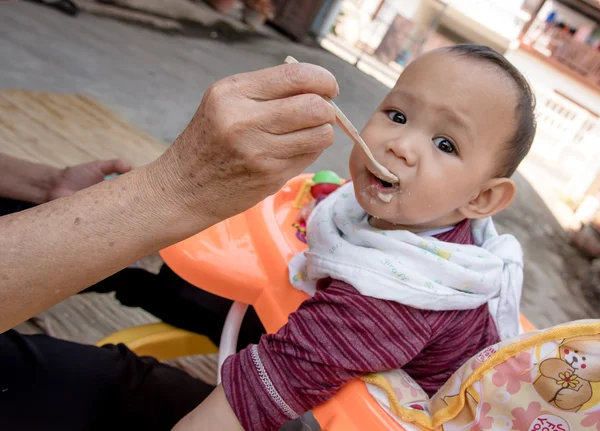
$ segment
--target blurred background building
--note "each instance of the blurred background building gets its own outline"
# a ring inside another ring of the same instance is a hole
[[[294,1],[276,0],[276,16],[272,21],[275,26],[299,40],[315,39],[325,48],[391,87],[405,66],[420,54],[439,47],[468,42],[487,45],[506,55],[530,80],[537,97],[538,133],[531,154],[520,170],[534,186],[565,227],[576,228],[582,222],[589,222],[599,216],[600,199],[600,0],[308,0]]]

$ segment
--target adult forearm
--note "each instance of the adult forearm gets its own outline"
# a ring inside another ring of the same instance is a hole
[[[60,169],[47,165],[35,163],[13,157],[0,153],[0,197],[12,199],[38,204],[45,203],[48,199],[48,194],[60,172]]]
[[[24,212],[0,218],[0,301],[2,308],[0,315],[0,333],[91,285],[145,256],[207,227],[216,221],[203,216],[199,210],[194,215],[183,213],[167,197],[173,192],[160,183],[153,167],[149,166],[81,191],[71,196],[53,201]],[[205,196],[208,202],[213,197]]]
[[[0,218],[0,332],[102,279],[142,257],[202,230],[213,224],[246,210],[277,190],[290,178],[299,173],[317,158],[333,141],[334,110],[323,98],[337,96],[337,84],[330,73],[316,66],[295,64],[234,76],[217,82],[207,90],[197,111],[184,131],[161,157],[148,166],[24,212]]]

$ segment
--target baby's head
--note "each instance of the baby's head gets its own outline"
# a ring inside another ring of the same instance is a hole
[[[475,45],[458,45],[433,51],[417,59],[406,68],[391,91],[371,117],[361,134],[376,159],[399,178],[399,184],[384,183],[373,175],[374,169],[362,154],[359,148],[355,147],[350,158],[350,169],[358,202],[372,217],[372,225],[384,229],[402,228],[417,231],[454,225],[466,218],[473,219],[491,216],[510,205],[517,188],[510,178],[528,152],[535,134],[534,97],[526,80],[502,55],[486,47]]]

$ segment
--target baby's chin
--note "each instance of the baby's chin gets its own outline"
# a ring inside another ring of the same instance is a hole
[[[395,196],[388,202],[381,201],[380,199],[369,194],[364,193],[362,194],[356,193],[357,201],[363,210],[370,216],[369,220],[369,224],[373,227],[383,230],[389,230],[406,229],[411,230],[413,226],[418,226],[424,222],[418,218],[417,214],[406,213],[407,208],[398,200],[400,196]]]
[[[380,221],[379,224],[392,226],[397,225],[401,225],[405,223],[400,208],[395,204],[393,199],[389,202],[382,201],[380,199],[369,194],[357,194],[357,202],[368,215]]]

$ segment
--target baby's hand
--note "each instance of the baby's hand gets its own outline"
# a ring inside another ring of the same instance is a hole
[[[317,201],[318,200],[311,200],[311,202],[309,203],[301,209],[297,217],[297,221],[300,222],[307,222],[310,216],[316,205]]]

